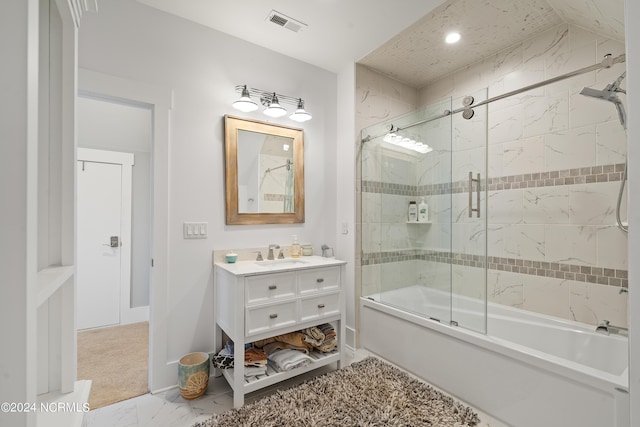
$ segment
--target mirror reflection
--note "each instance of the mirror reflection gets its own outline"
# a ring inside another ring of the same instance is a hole
[[[226,224],[280,224],[304,222],[304,203],[303,130],[252,120],[242,119],[231,116],[225,116],[225,160],[226,194]]]
[[[238,177],[238,209],[240,213],[260,212],[269,213],[294,213],[294,187],[293,138],[244,130],[239,130],[237,135],[238,141],[237,147]]]

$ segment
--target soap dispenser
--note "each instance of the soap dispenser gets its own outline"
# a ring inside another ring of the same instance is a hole
[[[301,249],[296,235],[293,235],[293,242],[291,248],[291,257],[294,258],[298,258],[300,257]]]
[[[421,200],[420,204],[418,206],[418,222],[427,222],[429,221],[428,216],[428,206],[425,201],[424,197],[422,197]]]

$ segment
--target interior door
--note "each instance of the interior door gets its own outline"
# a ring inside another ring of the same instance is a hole
[[[122,261],[121,236],[122,165],[79,160],[77,166],[77,329],[84,329],[112,325],[120,323],[120,302]]]

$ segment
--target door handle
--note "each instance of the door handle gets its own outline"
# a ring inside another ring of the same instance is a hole
[[[121,242],[119,240],[118,236],[111,236],[110,239],[110,243],[108,244],[103,244],[103,246],[107,246],[112,248],[116,248],[120,246]]]
[[[477,212],[477,218],[481,217],[480,216],[480,188],[481,184],[480,173],[477,174],[477,178],[474,179],[471,171],[469,171],[468,186],[468,190],[469,204],[468,208],[469,212],[469,216],[471,219],[473,212]],[[474,181],[476,184],[477,202],[477,207],[473,209],[473,185]]]

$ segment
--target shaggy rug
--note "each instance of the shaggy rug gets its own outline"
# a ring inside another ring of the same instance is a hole
[[[316,378],[288,390],[278,391],[251,404],[219,414],[214,414],[211,419],[194,425],[194,427],[271,427],[280,426],[331,427],[358,426],[366,427],[389,426],[422,426],[453,427],[474,426],[479,423],[479,417],[471,409],[381,360],[372,357]]]
[[[77,335],[78,367],[78,379],[84,379],[93,380],[89,399],[89,405],[92,410],[147,393],[148,389],[148,346],[149,322],[131,324],[79,331]]]

